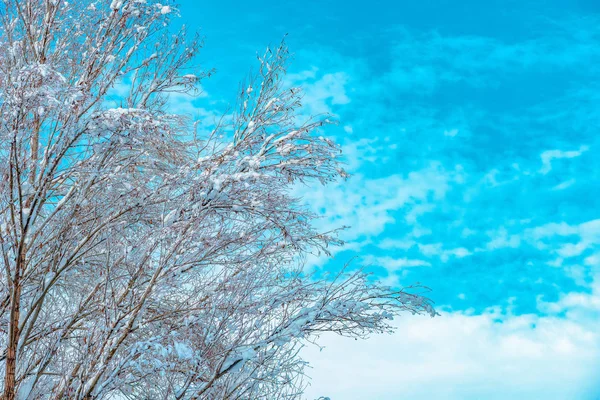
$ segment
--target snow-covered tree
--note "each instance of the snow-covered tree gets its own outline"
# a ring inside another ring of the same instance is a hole
[[[343,176],[336,144],[314,133],[330,121],[318,117],[303,121],[300,117],[300,89],[282,87],[287,55],[284,45],[259,57],[258,73],[241,87],[237,109],[223,117],[209,134],[199,134],[188,117],[174,114],[168,105],[171,92],[194,94],[208,73],[195,70],[192,64],[201,42],[187,39],[184,31],[174,34],[169,22],[177,12],[176,7],[149,0],[3,0],[0,4],[0,370],[3,376],[2,399],[261,399],[298,398],[302,392],[305,362],[297,355],[302,345],[316,340],[322,331],[355,337],[391,330],[387,320],[402,311],[434,313],[429,301],[412,289],[395,290],[377,284],[359,271],[317,278],[304,271],[305,257],[339,243],[335,232],[318,232],[313,225],[314,216],[290,192],[295,184],[317,180],[325,183]],[[118,109],[106,97],[113,88],[119,88]]]

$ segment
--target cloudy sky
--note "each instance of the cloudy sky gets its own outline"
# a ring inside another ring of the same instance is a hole
[[[426,284],[442,316],[434,318],[405,316],[395,321],[398,333],[361,342],[324,336],[324,349],[311,348],[305,352],[313,379],[306,399],[328,396],[333,400],[372,399],[600,399],[600,166],[600,4],[595,0],[460,0],[372,0],[368,2],[334,0],[181,2],[181,19],[191,27],[200,27],[206,45],[198,61],[218,72],[206,83],[203,97],[184,107],[205,121],[233,101],[240,81],[255,64],[255,55],[270,44],[277,45],[285,34],[294,57],[288,83],[304,87],[306,113],[333,112],[341,124],[324,132],[342,143],[351,179],[329,187],[300,191],[309,205],[325,217],[320,223],[325,227],[352,225],[342,236],[349,243],[330,260],[316,258],[312,263],[319,269],[337,269],[351,258],[391,285]]]

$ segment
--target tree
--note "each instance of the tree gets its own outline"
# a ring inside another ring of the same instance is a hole
[[[184,29],[173,35],[168,25],[176,7],[145,0],[102,1],[4,0],[0,5],[0,175],[0,238],[2,265],[0,276],[0,365],[4,376],[3,399],[160,399],[299,398],[303,387],[303,362],[298,355],[299,347],[328,331],[357,338],[391,330],[386,321],[401,311],[434,313],[429,301],[414,290],[393,290],[375,283],[359,270],[317,279],[303,270],[305,256],[340,243],[335,232],[317,232],[313,226],[314,216],[289,192],[292,185],[317,179],[324,183],[343,177],[337,144],[314,133],[329,122],[324,116],[302,121],[299,116],[301,91],[281,85],[288,57],[285,44],[259,58],[259,72],[241,87],[237,109],[221,119],[210,134],[198,134],[189,118],[171,113],[167,105],[170,92],[194,94],[209,72],[196,71],[192,63],[201,43],[197,37],[187,41]],[[127,88],[119,108],[111,107],[106,95],[113,87]]]

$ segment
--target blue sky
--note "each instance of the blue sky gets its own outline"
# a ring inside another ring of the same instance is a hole
[[[327,336],[325,351],[308,350],[305,356],[315,366],[309,396],[327,395],[337,399],[591,399],[599,397],[600,338],[597,327],[600,305],[600,166],[598,130],[600,119],[600,4],[596,1],[403,1],[202,2],[183,0],[180,7],[181,18],[189,27],[199,27],[206,40],[198,62],[218,72],[204,83],[204,97],[180,105],[208,123],[213,115],[233,101],[240,81],[255,64],[256,53],[288,36],[286,40],[295,56],[287,80],[305,88],[305,113],[332,112],[341,123],[325,132],[342,144],[351,178],[326,188],[298,189],[310,206],[323,216],[322,227],[353,226],[342,235],[349,244],[332,259],[311,259],[316,268],[335,269],[352,257],[392,286],[421,282],[433,289],[431,295],[443,314],[440,318],[408,317],[397,320],[398,334],[358,343]]]

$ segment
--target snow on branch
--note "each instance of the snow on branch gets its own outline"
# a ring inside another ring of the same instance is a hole
[[[212,72],[195,68],[193,62],[202,41],[181,31],[173,35],[168,22],[179,13],[171,1],[140,0],[67,2],[32,0],[5,0],[0,6],[0,158],[0,370],[4,375],[4,398],[42,399],[161,398],[190,399],[213,398],[300,398],[304,384],[305,363],[297,352],[327,331],[358,338],[392,330],[388,320],[404,312],[436,315],[431,303],[417,287],[399,290],[382,286],[360,271],[344,271],[335,277],[317,277],[303,272],[305,256],[342,244],[336,232],[318,232],[313,223],[316,217],[290,192],[297,182],[329,182],[344,178],[339,146],[327,137],[325,128],[334,121],[326,115],[302,119],[302,89],[285,87],[283,80],[289,57],[285,43],[258,56],[258,72],[241,85],[236,110],[219,121],[211,133],[198,135],[190,118],[171,112],[167,105],[171,93],[197,94],[202,80]]]

